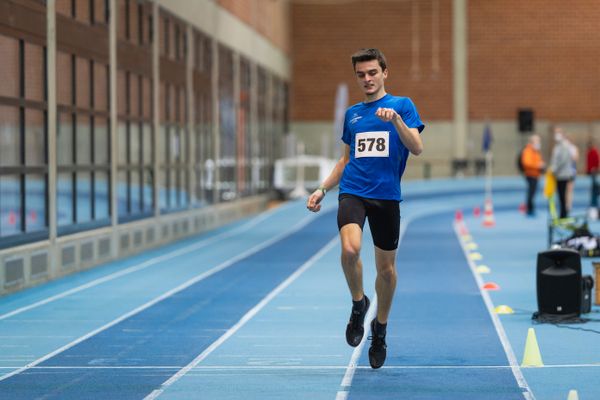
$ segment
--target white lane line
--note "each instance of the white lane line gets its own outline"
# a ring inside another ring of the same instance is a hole
[[[335,399],[338,400],[343,400],[347,399],[356,369],[360,369],[357,364],[363,348],[366,341],[367,333],[370,332],[370,322],[374,316],[377,306],[377,298],[375,294],[371,297],[373,299],[369,310],[365,319],[365,335],[362,342],[354,350],[341,383]],[[407,217],[401,227],[398,244],[398,247],[402,241],[402,240],[408,226],[414,217]]]
[[[200,241],[191,245],[182,248],[148,260],[125,269],[94,280],[87,283],[39,301],[4,314],[0,315],[0,320],[8,318],[52,302],[112,280],[116,279],[141,270],[164,261],[192,252],[235,235],[240,234],[252,228],[281,208],[281,207],[263,213],[244,224],[234,229]]]
[[[346,370],[348,366],[338,365],[252,365],[233,366],[225,365],[221,366],[217,365],[205,366],[201,365],[193,366],[193,371],[221,371],[225,370],[240,371],[269,370],[273,371],[280,370],[284,371],[291,370]],[[129,366],[96,366],[82,365],[80,366],[36,366],[29,368],[33,370],[100,370],[104,369],[111,370],[134,370],[138,369],[151,370],[180,370],[186,367],[181,365],[165,366],[159,365],[155,366],[151,365]],[[477,370],[496,369],[500,370],[513,368],[509,365],[408,365],[404,366],[400,365],[384,366],[380,369],[397,370]],[[535,369],[548,368],[562,369],[583,368],[600,368],[600,364],[596,363],[588,364],[565,364],[545,365],[542,367],[522,367]],[[356,366],[356,369],[372,370],[371,366]],[[19,367],[0,367],[0,370],[17,368]]]
[[[356,370],[363,367],[358,367],[358,360],[367,341],[370,330],[370,322],[374,317],[376,313],[377,303],[377,297],[373,295],[373,299],[364,321],[364,334],[363,338],[357,347],[353,351],[349,364],[346,368],[346,370],[340,386],[340,390],[336,393],[336,400],[343,400],[347,399],[354,375]]]
[[[201,274],[164,293],[150,301],[100,327],[48,354],[10,373],[0,376],[0,381],[4,380],[31,368],[52,357],[103,331],[136,314],[204,279],[218,272],[227,268],[236,262],[267,247],[272,244],[290,235],[299,230],[316,218],[316,215],[309,215],[289,230],[247,250],[209,270]]]
[[[476,271],[476,266],[473,260],[470,259],[468,250],[461,239],[459,231],[459,223],[453,223],[455,233],[470,269],[480,292],[497,333],[503,347],[511,368],[513,374],[519,386],[523,391],[524,398],[528,400],[534,400],[535,398],[521,370],[509,340],[503,327],[497,315],[494,311],[494,307],[488,292],[483,289],[484,282],[481,277]]]
[[[177,381],[200,363],[228,339],[238,331],[272,300],[307,270],[314,265],[314,263],[335,246],[339,240],[337,235],[308,260],[284,281],[280,284],[256,305],[250,310],[233,326],[187,365],[166,381],[157,389],[150,393],[144,400],[149,400],[154,399],[161,395],[167,388]]]

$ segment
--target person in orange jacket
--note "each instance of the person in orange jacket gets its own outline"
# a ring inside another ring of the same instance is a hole
[[[541,140],[538,134],[531,135],[527,144],[521,154],[521,161],[527,184],[526,200],[527,214],[529,216],[535,215],[535,209],[534,200],[537,189],[539,177],[546,167],[542,157],[541,150]]]

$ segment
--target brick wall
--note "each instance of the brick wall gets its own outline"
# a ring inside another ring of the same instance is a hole
[[[600,3],[596,0],[575,0],[566,2],[555,0],[468,0],[468,42],[469,118],[473,120],[492,119],[498,120],[515,119],[518,107],[532,107],[538,118],[553,121],[596,121],[600,112],[600,53],[596,50],[600,39]],[[350,55],[359,47],[380,47],[388,58],[390,73],[386,86],[389,93],[412,97],[425,121],[452,119],[452,0],[373,0],[369,1],[321,2],[298,1],[292,4],[292,29],[293,71],[291,116],[294,121],[332,120],[335,91],[340,81],[349,84],[351,104],[361,99],[361,94],[356,86],[350,63]]]
[[[588,121],[597,120],[600,112],[600,76],[598,68],[600,62],[598,22],[600,18],[600,2],[593,0],[554,1],[538,0],[496,0],[492,1],[469,1],[469,73],[470,117],[474,119],[485,118],[488,114],[492,118],[515,118],[517,107],[527,106],[534,108],[537,118],[564,121]]]
[[[362,99],[353,74],[350,57],[357,49],[364,47],[377,47],[383,51],[388,61],[389,74],[385,89],[392,94],[411,97],[415,102],[422,117],[426,119],[451,119],[452,113],[451,0],[422,0],[414,3],[410,1],[373,1],[333,3],[329,2],[297,2],[292,5],[292,41],[293,55],[292,108],[291,119],[298,121],[333,119],[334,98],[338,84],[344,82],[349,86],[351,104]]]
[[[217,3],[222,7],[249,25],[286,53],[290,55],[289,3],[287,0],[218,0]]]

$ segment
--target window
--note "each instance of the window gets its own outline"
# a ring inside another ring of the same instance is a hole
[[[118,214],[120,221],[152,215],[154,208],[154,178],[153,159],[154,145],[152,123],[152,91],[151,78],[146,76],[123,70],[119,70],[117,75],[119,91],[118,102],[118,168],[117,201]]]
[[[286,134],[286,111],[287,97],[285,83],[279,78],[274,76],[272,79],[272,104],[273,124],[272,151],[270,155],[269,163],[272,167],[276,158],[280,157],[280,152],[283,146],[283,135]]]
[[[152,104],[153,94],[151,67],[152,63],[151,50],[151,3],[132,0],[120,0],[119,5],[118,38],[118,52],[122,54],[130,54],[134,57],[122,57],[118,59],[117,84],[117,112],[118,116],[117,147],[117,206],[118,218],[120,222],[151,216],[155,211],[154,164],[154,136]]]
[[[167,59],[180,62],[185,62],[187,45],[186,32],[186,25],[175,18],[165,13],[162,13],[160,27],[161,31],[160,40],[160,52],[161,56]]]
[[[238,192],[241,197],[253,194],[252,179],[251,162],[253,151],[253,144],[256,142],[252,140],[251,117],[251,104],[252,100],[251,79],[251,71],[250,62],[242,58],[240,62],[240,88],[239,99],[238,122],[238,132],[237,171]]]
[[[160,187],[160,204],[162,210],[168,210],[181,209],[189,204],[188,181],[188,171],[187,167],[188,157],[188,134],[185,122],[185,109],[186,105],[185,96],[185,87],[161,82],[161,110],[162,114],[161,123],[161,133],[162,147],[159,153],[159,157],[161,172]]]
[[[110,128],[109,104],[110,100],[108,54],[108,0],[56,0],[57,24],[66,28],[56,30],[57,51],[56,58],[57,135],[56,142],[57,169],[56,204],[57,229],[59,236],[110,224],[111,211]],[[81,37],[76,42],[69,36],[74,28]],[[82,43],[96,43],[96,46],[87,46]]]
[[[81,23],[91,25],[108,25],[108,0],[56,0],[56,9],[57,13],[73,19]]]
[[[168,212],[188,207],[191,201],[190,184],[190,161],[191,153],[189,135],[187,124],[186,67],[185,56],[185,24],[177,19],[165,13],[161,13],[161,31],[160,36],[163,42],[160,62],[162,67],[160,86],[160,126],[159,139],[160,143],[159,160],[160,173],[159,178],[159,202],[161,210]]]
[[[271,144],[272,139],[270,106],[269,101],[268,74],[262,67],[258,67],[258,83],[257,81],[258,90],[257,109],[258,113],[258,152],[253,161],[253,172],[257,177],[256,187],[259,193],[265,193],[269,188],[271,177],[269,162],[272,147]]]
[[[16,37],[0,36],[0,52],[3,56],[0,65],[0,135],[0,245],[22,241],[26,241],[32,237],[47,236],[48,217],[47,120],[46,94],[47,90],[45,69],[46,61],[46,49],[42,45]]]
[[[287,84],[279,78],[269,73],[262,67],[258,67],[258,80],[257,84],[258,94],[257,104],[258,120],[258,155],[253,158],[252,167],[254,173],[258,178],[252,182],[262,194],[272,187],[274,160],[279,157],[283,143],[283,136],[288,128],[288,99]]]
[[[108,68],[107,64],[58,50],[57,57],[57,101],[58,105],[57,150],[57,221],[59,234],[68,233],[96,226],[108,224],[110,215],[110,158],[109,154],[110,134],[109,123]]]
[[[152,24],[152,7],[150,2],[139,0],[117,0],[118,14],[117,37],[120,42],[126,42],[138,46],[146,47],[150,45],[152,40],[151,34]]]
[[[194,94],[195,116],[194,126],[195,144],[195,165],[193,170],[195,187],[194,200],[194,205],[199,206],[211,204],[214,198],[215,172],[215,161],[212,116],[212,43],[208,37],[196,31],[194,42],[195,48],[194,75]]]
[[[219,134],[220,146],[217,168],[219,168],[219,196],[220,200],[227,201],[235,199],[237,195],[236,168],[237,145],[236,130],[236,119],[231,117],[236,115],[234,100],[234,77],[233,52],[225,47],[219,46],[219,73],[218,86],[219,116],[220,130]]]

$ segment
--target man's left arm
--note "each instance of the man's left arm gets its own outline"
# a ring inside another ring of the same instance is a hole
[[[392,122],[398,134],[400,139],[406,148],[414,155],[419,155],[423,150],[423,145],[419,131],[417,128],[409,128],[399,114],[393,108],[379,108],[376,112],[377,117],[386,122]]]

